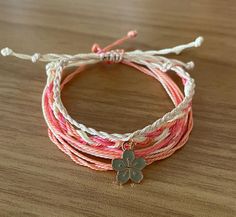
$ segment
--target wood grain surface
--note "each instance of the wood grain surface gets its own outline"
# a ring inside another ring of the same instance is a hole
[[[236,0],[227,1],[215,0],[121,0],[115,1],[99,0],[56,0],[0,0],[0,47],[8,46],[17,51],[28,53],[38,52],[42,53],[53,52],[74,54],[80,52],[90,52],[92,44],[96,42],[103,46],[121,36],[131,29],[137,29],[140,37],[122,46],[127,49],[160,49],[191,41],[198,35],[205,36],[204,47],[187,51],[175,58],[185,61],[194,60],[197,67],[189,73],[196,79],[197,87],[193,104],[194,114],[194,128],[187,145],[168,159],[154,163],[144,170],[145,180],[139,185],[119,187],[113,183],[115,172],[98,172],[76,165],[51,142],[47,135],[47,128],[41,112],[41,95],[46,79],[43,63],[34,64],[12,58],[0,58],[0,217],[124,217],[193,217],[236,217],[236,71],[236,57],[235,53],[236,45]],[[145,126],[164,114],[174,106],[158,82],[132,69],[118,64],[108,65],[100,64],[80,74],[63,91],[63,102],[72,116],[89,126],[110,132],[129,132]],[[180,83],[176,76],[171,74],[176,81]]]

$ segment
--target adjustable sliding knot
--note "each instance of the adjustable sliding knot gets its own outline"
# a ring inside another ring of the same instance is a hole
[[[110,63],[118,63],[122,61],[123,60],[124,50],[122,49],[111,50],[109,51],[108,49],[104,48],[104,49],[99,46],[99,45],[95,43],[92,47],[92,49],[91,49],[93,53],[95,53],[99,54],[100,60],[103,61]]]
[[[118,63],[122,61],[123,60],[124,50],[110,50],[112,51],[103,52],[99,53],[100,59],[102,61],[108,61],[110,63]]]

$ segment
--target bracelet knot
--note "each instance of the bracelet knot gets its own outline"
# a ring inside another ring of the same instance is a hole
[[[167,61],[163,63],[161,69],[163,72],[167,72],[168,71],[173,67],[173,63],[171,61]]]
[[[123,59],[124,54],[124,50],[110,50],[112,51],[103,52],[99,53],[100,59],[102,61],[106,61],[110,63],[118,63],[122,61]]]
[[[13,52],[10,48],[6,47],[7,48],[3,48],[1,51],[2,56],[8,56],[12,54]]]
[[[34,64],[35,63],[39,60],[41,56],[40,53],[36,53],[32,55],[31,60]]]

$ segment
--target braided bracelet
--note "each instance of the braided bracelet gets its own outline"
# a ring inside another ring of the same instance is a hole
[[[194,81],[185,70],[193,68],[193,62],[186,63],[173,59],[169,59],[159,55],[173,53],[179,54],[183,49],[194,47],[199,47],[203,41],[203,37],[199,37],[193,42],[175,47],[156,51],[146,51],[136,50],[127,52],[123,50],[110,50],[115,46],[119,45],[128,39],[133,38],[137,35],[137,31],[130,31],[127,35],[104,48],[100,48],[99,44],[94,44],[92,48],[92,53],[71,55],[63,54],[47,54],[41,55],[37,52],[33,56],[13,52],[10,48],[5,48],[0,51],[4,57],[10,55],[33,62],[40,61],[50,62],[46,66],[47,82],[42,97],[42,108],[45,120],[48,126],[48,134],[52,142],[56,144],[59,149],[69,156],[76,163],[99,171],[112,170],[117,171],[116,180],[118,184],[123,184],[130,180],[136,183],[140,183],[143,178],[142,169],[155,161],[167,158],[184,145],[187,141],[193,125],[192,114],[192,101],[195,86]],[[77,74],[86,68],[86,65],[94,64],[99,62],[112,63],[119,63],[127,65],[155,78],[160,82],[173,102],[175,107],[173,110],[167,113],[161,118],[149,125],[132,133],[120,134],[115,133],[111,134],[88,127],[72,118],[68,113],[61,100],[61,91],[65,85]],[[165,72],[170,71],[174,71],[182,80],[184,87],[184,95],[179,88]],[[77,66],[77,69],[62,79],[64,68]]]

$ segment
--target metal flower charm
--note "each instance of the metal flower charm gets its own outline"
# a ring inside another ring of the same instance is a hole
[[[143,174],[141,170],[146,166],[146,162],[145,162],[144,158],[135,158],[135,155],[133,150],[126,150],[123,152],[122,159],[113,159],[112,162],[112,168],[116,171],[117,171],[116,179],[119,184],[123,184],[127,182],[130,178],[134,183],[140,183],[143,178]]]

